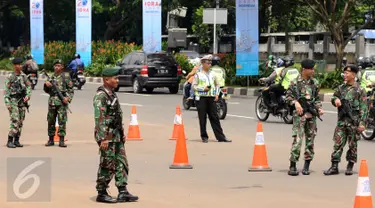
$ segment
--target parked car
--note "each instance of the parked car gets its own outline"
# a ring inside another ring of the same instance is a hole
[[[170,93],[177,94],[179,89],[179,85],[182,75],[182,71],[180,67],[175,59],[171,54],[164,52],[150,53],[146,53],[142,51],[133,51],[125,56],[121,61],[116,64],[121,67],[119,78],[119,87],[114,91],[118,91],[120,87],[126,87],[133,86],[133,93],[141,93],[144,87],[148,93],[152,93],[155,88],[160,88],[165,87],[169,88]]]

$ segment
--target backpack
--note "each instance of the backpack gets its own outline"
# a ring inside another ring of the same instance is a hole
[[[37,63],[35,61],[31,61],[30,67],[31,69],[31,71],[37,71],[39,69]]]

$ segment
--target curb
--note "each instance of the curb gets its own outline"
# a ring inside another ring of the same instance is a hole
[[[227,91],[228,93],[231,97],[242,98],[253,98],[253,99],[259,96],[261,94],[257,91],[258,89],[257,88],[253,88],[249,89],[248,88],[232,87],[227,87]],[[322,102],[330,102],[331,96],[332,98],[333,93],[320,93],[319,96]],[[102,78],[100,77],[86,77],[86,83],[102,83]],[[0,70],[0,76],[4,76],[8,75],[11,71]],[[179,93],[177,94],[182,94],[183,84],[179,84]],[[41,80],[45,80],[46,78],[47,77],[43,74],[38,76]]]

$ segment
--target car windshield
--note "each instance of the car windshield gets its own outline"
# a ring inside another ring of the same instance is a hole
[[[186,57],[187,55],[189,59],[192,59],[199,58],[199,54],[197,52],[193,51],[181,51],[181,53],[186,55]]]
[[[176,62],[173,57],[174,56],[172,56],[165,54],[150,54],[148,55],[147,56],[148,62],[151,63],[156,63],[160,62],[165,64],[168,65],[172,65],[176,64]]]

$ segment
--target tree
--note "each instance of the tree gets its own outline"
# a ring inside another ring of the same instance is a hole
[[[301,1],[307,3],[314,12],[319,20],[326,28],[331,34],[333,39],[336,50],[337,57],[336,64],[336,70],[341,69],[341,64],[344,54],[344,50],[347,45],[352,38],[357,35],[360,30],[367,27],[372,24],[375,18],[375,15],[372,17],[366,20],[363,18],[358,18],[358,15],[365,15],[366,10],[374,10],[373,0],[303,0]],[[351,32],[349,36],[345,37],[344,36],[345,29],[351,24],[357,28]]]

